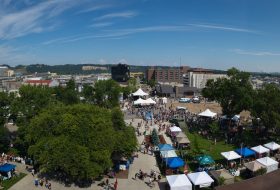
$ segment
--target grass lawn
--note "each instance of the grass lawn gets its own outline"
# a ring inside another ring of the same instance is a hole
[[[226,160],[221,156],[221,152],[230,151],[238,148],[233,145],[229,144],[225,144],[225,142],[223,141],[217,141],[215,146],[214,141],[210,140],[209,140],[196,133],[191,133],[187,130],[186,125],[187,124],[183,123],[179,122],[181,128],[183,129],[190,141],[190,148],[187,152],[187,158],[188,156],[187,163],[188,163],[191,170],[195,170],[198,166],[190,161],[195,157],[199,155],[205,154],[209,155],[214,159],[216,163],[221,163],[225,164]]]
[[[6,180],[2,182],[2,187],[5,189],[3,190],[7,190],[19,181],[27,175],[23,173],[20,173],[18,177],[14,177],[8,180]]]

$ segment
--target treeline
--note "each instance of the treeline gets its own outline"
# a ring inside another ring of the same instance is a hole
[[[14,94],[0,93],[0,112],[1,118],[0,137],[0,147],[2,151],[11,152],[17,155],[31,157],[34,161],[35,166],[40,172],[57,177],[59,176],[74,182],[89,181],[103,173],[112,166],[112,155],[117,154],[124,156],[130,156],[135,149],[137,144],[136,138],[132,127],[127,127],[124,121],[123,115],[119,107],[118,99],[121,89],[117,83],[111,80],[97,82],[94,88],[89,86],[85,87],[83,92],[79,95],[75,90],[75,84],[72,80],[68,83],[66,88],[58,87],[55,88],[27,86],[22,86],[19,91],[19,97]],[[3,126],[5,122],[5,118],[12,119],[19,126],[16,139],[9,139],[7,130]],[[13,144],[12,149],[8,144]],[[84,97],[81,101],[80,97]]]
[[[274,132],[279,135],[280,133],[280,89],[278,85],[272,84],[266,84],[263,88],[259,89],[254,89],[250,81],[250,73],[240,71],[234,68],[227,70],[228,78],[222,78],[215,80],[208,80],[206,86],[202,92],[203,96],[211,100],[215,100],[220,104],[222,108],[223,114],[228,116],[230,118],[244,110],[250,111],[253,118],[253,122],[259,127],[265,127],[261,135],[267,137],[269,130]]]

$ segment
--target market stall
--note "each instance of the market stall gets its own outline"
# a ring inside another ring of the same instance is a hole
[[[192,184],[189,180],[187,176],[185,174],[181,174],[179,175],[174,175],[166,176],[166,178],[170,188],[170,190],[192,190]]]

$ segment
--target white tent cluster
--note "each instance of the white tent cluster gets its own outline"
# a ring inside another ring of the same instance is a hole
[[[182,175],[176,175],[166,176],[167,181],[170,187],[170,190],[192,190],[192,185],[191,183],[185,174],[180,174]]]
[[[141,98],[137,99],[136,102],[135,100],[133,104],[136,105],[152,105],[156,104],[156,102],[150,98],[149,98],[145,100]]]
[[[227,160],[233,160],[241,158],[241,156],[234,151],[230,151],[226,152],[222,152],[221,155]]]
[[[208,109],[207,109],[203,112],[202,112],[199,114],[198,115],[202,117],[214,118],[217,114],[218,113],[215,113]]]

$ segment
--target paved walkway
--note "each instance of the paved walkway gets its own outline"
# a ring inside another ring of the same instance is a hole
[[[149,181],[147,177],[144,181],[137,179],[136,181],[134,178],[135,173],[142,169],[143,172],[149,173],[152,169],[157,172],[160,172],[157,166],[155,157],[151,155],[139,153],[138,158],[135,158],[133,164],[130,166],[128,179],[118,179],[118,190],[151,190],[149,189],[158,190],[163,190],[165,179],[162,179],[161,184],[155,183],[155,187],[151,188],[145,183]],[[32,190],[47,189],[44,187],[34,187],[34,178],[29,172],[28,175],[12,187],[11,186],[10,190]],[[97,182],[88,188],[80,188],[73,185],[70,187],[66,187],[62,184],[57,182],[51,181],[52,186],[52,190],[77,190],[81,189],[88,190],[102,190],[105,188],[96,185],[100,182]],[[139,145],[144,141],[144,137],[143,135],[137,137]],[[25,165],[20,165],[16,168],[21,172],[25,171]],[[133,127],[136,127],[138,123],[142,119],[134,119],[134,122],[132,122]],[[171,143],[170,138],[166,137],[166,135],[162,132],[167,143]],[[110,179],[109,183],[113,185],[116,179]],[[143,134],[144,130],[144,124],[140,130]],[[125,121],[128,123],[131,123],[131,119]],[[158,126],[154,125],[151,129]]]

